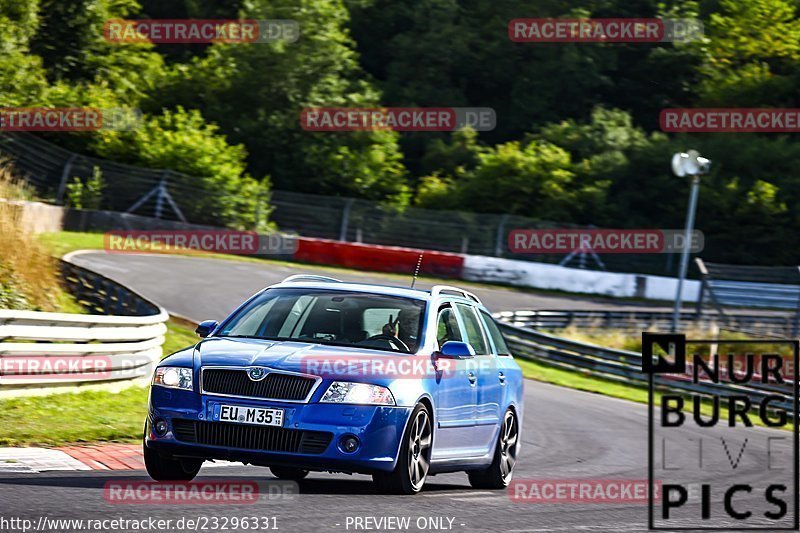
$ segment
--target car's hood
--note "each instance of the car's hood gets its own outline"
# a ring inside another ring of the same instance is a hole
[[[257,366],[287,371],[307,373],[328,361],[335,360],[347,360],[351,358],[377,358],[409,354],[393,354],[385,351],[333,346],[291,341],[274,341],[255,339],[213,338],[204,339],[195,347],[195,367],[224,366],[233,366],[244,367]]]

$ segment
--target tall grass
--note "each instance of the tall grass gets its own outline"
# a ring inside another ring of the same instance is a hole
[[[0,308],[11,309],[25,309],[49,311],[58,308],[58,299],[61,292],[57,270],[57,265],[47,251],[23,225],[23,211],[18,201],[32,199],[32,193],[24,184],[13,177],[9,166],[0,162]]]
[[[609,348],[619,349],[637,352],[641,352],[642,346],[641,332],[632,330],[626,330],[596,327],[578,328],[573,325],[562,329],[550,330],[546,332],[565,338],[581,342],[600,345]],[[680,331],[690,339],[719,339],[719,341],[741,339],[748,339],[748,335],[727,331],[716,331],[712,332],[698,327],[691,326]]]

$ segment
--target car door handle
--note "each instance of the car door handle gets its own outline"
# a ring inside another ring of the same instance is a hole
[[[469,372],[467,376],[470,382],[470,383],[474,385],[476,383],[477,377],[474,372]]]
[[[499,372],[498,375],[499,382],[504,384],[506,380],[506,377],[504,373],[503,372]]]

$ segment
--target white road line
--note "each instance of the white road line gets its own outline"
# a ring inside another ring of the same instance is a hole
[[[508,503],[511,501],[507,496],[480,496],[476,498],[450,498],[456,502],[470,502],[489,503],[493,503],[501,501]]]
[[[489,491],[469,492],[449,491],[447,492],[440,492],[428,494],[424,495],[427,497],[445,497],[460,496],[469,499],[468,497],[473,496],[481,496],[497,494]]]

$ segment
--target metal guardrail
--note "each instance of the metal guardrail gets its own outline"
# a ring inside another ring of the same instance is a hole
[[[494,316],[499,319],[499,325],[514,356],[519,358],[542,362],[552,366],[641,387],[648,387],[648,375],[642,372],[642,354],[635,352],[607,348],[596,345],[561,338],[515,325],[505,321],[509,316],[504,313],[498,313]],[[689,392],[707,396],[723,393],[738,392],[760,402],[766,395],[775,394],[783,396],[783,401],[772,403],[777,407],[792,409],[793,400],[790,385],[783,386],[772,384],[749,383],[745,386],[728,383],[704,381],[693,383],[689,380],[673,379],[659,375],[655,377],[656,387],[662,390],[671,390]]]
[[[580,329],[591,328],[613,329],[632,332],[651,331],[669,331],[672,323],[672,313],[666,311],[630,310],[520,310],[496,313],[497,318],[519,327],[549,330],[562,329],[572,327]],[[790,337],[794,327],[794,316],[771,314],[739,314],[722,317],[706,314],[700,315],[694,312],[684,312],[679,315],[680,329],[685,330],[691,327],[703,330],[708,330],[716,327],[766,336]]]
[[[701,275],[701,286],[696,308],[698,315],[702,314],[707,303],[712,306],[723,324],[730,326],[735,319],[729,313],[727,308],[738,307],[782,309],[793,312],[792,326],[786,335],[795,338],[800,330],[800,266],[784,267],[773,267],[729,265],[706,262],[700,258],[695,258],[695,263]]]
[[[34,388],[36,392],[55,392],[93,384],[127,381],[151,376],[156,363],[161,359],[168,315],[165,310],[123,286],[101,275],[67,262],[62,262],[62,271],[68,284],[80,303],[97,314],[79,314],[0,310],[0,396],[19,394]]]

